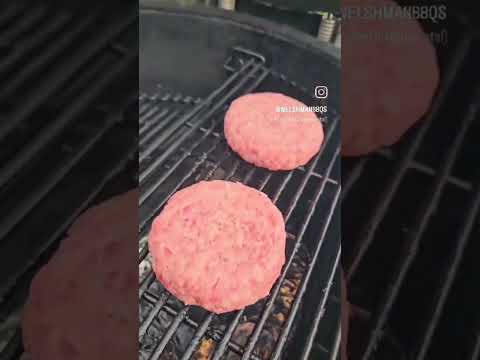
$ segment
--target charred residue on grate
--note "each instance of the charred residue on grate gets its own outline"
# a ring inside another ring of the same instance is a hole
[[[269,359],[279,337],[282,328],[289,313],[300,283],[306,270],[309,259],[306,251],[302,250],[296,257],[291,268],[283,282],[278,296],[275,300],[273,310],[262,331],[255,353],[261,359]],[[151,341],[156,341],[164,335],[173,320],[172,315],[177,313],[184,307],[182,303],[169,294],[157,280],[147,289],[147,299],[142,299],[140,303],[140,324],[144,321],[153,309],[154,305],[151,300],[169,296],[166,305],[169,310],[162,310],[147,332],[141,344],[141,351],[146,357],[152,350]],[[194,331],[209,313],[200,307],[192,306],[187,315],[189,320],[180,326],[165,350],[167,354],[162,354],[162,358],[181,359],[190,342],[194,335]],[[200,342],[194,355],[194,359],[208,358],[207,354],[212,354],[216,345],[230,324],[234,313],[228,313],[217,316]],[[246,345],[248,339],[252,333],[265,305],[265,300],[261,300],[246,308],[239,324],[232,335],[231,342],[235,344],[240,348]],[[151,271],[151,265],[148,257],[141,264],[139,268],[144,269],[142,279],[147,272]],[[232,357],[235,351],[230,356],[226,355],[228,360]]]

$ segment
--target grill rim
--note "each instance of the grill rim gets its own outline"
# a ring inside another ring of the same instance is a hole
[[[314,37],[293,28],[287,26],[283,26],[268,20],[243,13],[227,11],[212,7],[193,6],[189,7],[181,7],[162,3],[156,0],[139,0],[139,12],[154,12],[178,16],[185,16],[232,23],[246,30],[255,32],[265,34],[274,39],[285,41],[290,45],[311,51],[329,62],[329,64],[339,69],[341,68],[341,51],[330,43],[326,43],[320,42]]]

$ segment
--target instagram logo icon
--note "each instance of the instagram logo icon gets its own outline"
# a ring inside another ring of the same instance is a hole
[[[328,88],[325,86],[316,86],[315,89],[315,97],[318,99],[326,99],[328,96]]]

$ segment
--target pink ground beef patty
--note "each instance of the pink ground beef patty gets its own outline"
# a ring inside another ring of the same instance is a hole
[[[224,130],[227,141],[231,148],[244,160],[257,166],[273,170],[291,170],[308,163],[319,151],[324,138],[323,126],[313,111],[301,112],[278,112],[276,107],[284,107],[289,109],[298,108],[308,108],[305,104],[285,95],[276,93],[257,93],[243,96],[235,100],[231,105],[225,116]]]
[[[428,111],[439,82],[439,70],[435,48],[416,20],[405,17],[383,18],[363,18],[354,16],[342,22],[342,58],[341,83],[342,95],[341,120],[342,154],[349,156],[364,155],[385,146],[393,144]],[[346,8],[364,8],[372,7],[390,9],[397,4],[391,0],[345,0],[342,5]]]
[[[238,183],[223,181],[203,181],[178,192],[171,198],[162,212],[154,221],[149,237],[149,249],[152,255],[153,268],[160,282],[174,295],[186,304],[197,305],[216,313],[223,313],[243,308],[266,296],[280,273],[285,260],[285,243],[286,237],[284,220],[280,212],[266,195],[254,189]]]
[[[138,335],[134,329],[138,328],[138,297],[136,296],[138,287],[138,268],[131,260],[137,247],[138,217],[136,211],[131,211],[138,206],[138,191],[132,191],[124,195],[116,197],[89,210],[79,217],[70,229],[68,237],[64,239],[56,253],[34,278],[27,303],[25,307],[22,328],[25,348],[32,360],[62,360],[66,359],[75,360],[132,359],[138,357],[138,348],[132,338]]]

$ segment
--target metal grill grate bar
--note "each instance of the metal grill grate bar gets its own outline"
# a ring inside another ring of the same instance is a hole
[[[143,336],[148,328],[152,323],[155,318],[166,303],[167,298],[168,300],[168,294],[165,301],[160,300],[144,322],[142,323],[141,330],[142,328],[141,336]],[[189,351],[193,352],[204,334],[208,328],[209,325],[215,314],[210,314],[205,320],[201,327],[197,331],[195,338],[191,342],[189,346],[190,350]],[[208,180],[212,176],[214,172],[230,155],[228,152],[226,157],[225,155],[221,160],[217,162],[213,169],[204,177],[204,180]],[[188,306],[182,310],[182,312],[178,313],[174,321],[171,326],[176,326],[175,329],[180,325],[181,321],[185,318],[187,311],[183,315],[183,310],[190,308]],[[159,352],[157,356],[160,356],[164,348],[173,335],[175,331],[171,332],[170,336],[168,338],[169,330],[161,341],[165,343]],[[234,176],[235,172],[238,167],[239,162],[237,160],[237,165],[235,165],[226,177],[225,180],[230,180]],[[158,348],[151,357],[151,359],[154,359],[157,353]],[[176,325],[176,322],[179,317],[181,318],[180,323]],[[184,357],[187,355],[185,353]],[[166,197],[167,199],[170,197]]]
[[[221,133],[214,131],[209,135],[219,138],[224,138],[223,134],[219,134]],[[311,176],[321,179],[323,178],[323,176],[315,171],[313,172],[312,172]],[[330,177],[327,181],[332,184],[337,185],[338,183],[339,182],[331,178]],[[304,166],[299,166],[301,167],[299,167],[295,169],[299,171],[306,172],[307,171]],[[198,130],[202,132],[204,132],[208,130],[201,126]],[[186,126],[191,127],[193,126],[190,122],[186,122]]]
[[[155,280],[155,275],[153,271],[150,271],[142,282],[139,287],[139,298],[140,300],[147,291],[150,286]],[[144,257],[145,258],[148,252],[148,249]],[[139,261],[143,261],[143,258],[142,260]],[[147,248],[147,247],[148,246],[144,247]]]
[[[213,146],[205,152],[203,161],[198,163],[198,165],[188,173],[176,187],[166,196],[164,198],[158,208],[161,208],[168,200],[183,184],[186,181],[193,175],[206,160],[209,154],[215,150],[219,144],[219,142],[215,142]],[[148,275],[140,285],[140,299],[151,284],[155,281],[155,277],[152,271]],[[207,180],[212,176],[214,171],[228,158],[228,154],[215,164],[212,171],[207,174],[204,179]],[[140,262],[144,260],[148,253],[147,245],[145,247],[145,253],[141,254],[141,258]],[[169,175],[165,176],[165,180]]]
[[[143,103],[140,98],[139,116],[141,116],[148,110],[151,105],[151,104],[146,101],[145,99]],[[147,103],[144,103],[145,102]]]
[[[211,322],[214,318],[216,314],[210,313],[202,323],[202,324],[198,329],[194,337],[190,343],[186,351],[182,356],[182,360],[188,360],[192,356],[200,341],[205,334]],[[234,165],[225,178],[226,181],[231,180],[237,170],[239,166],[239,161],[237,160]],[[254,175],[255,169],[253,166],[246,175],[242,182],[243,184],[247,183],[249,178]],[[208,179],[214,172],[210,172],[206,178]]]
[[[205,152],[202,162],[199,162],[197,166],[185,176],[182,180],[164,199],[161,203],[161,205],[157,208],[161,208],[176,191],[180,188],[182,184],[192,176],[195,172],[206,160],[208,155],[218,147],[219,143],[217,140],[212,147]],[[148,289],[148,288],[155,280],[155,276],[152,270],[145,278],[140,285],[139,298],[141,298]],[[226,156],[225,156],[213,166],[212,170],[206,175],[204,179],[207,180],[212,176],[214,172],[230,155],[228,152]],[[148,253],[147,245],[145,249],[144,253],[140,254],[140,261],[143,261],[146,257]],[[237,164],[226,178],[227,180],[231,178],[238,167],[238,162]],[[173,170],[168,172],[169,173],[162,177],[164,179],[162,182],[174,171]],[[181,161],[177,163],[178,165]],[[148,324],[147,327],[151,324]]]
[[[336,158],[336,154],[328,165],[327,172],[320,186],[311,203],[308,211],[302,223],[300,231],[297,237],[297,241],[292,253],[287,262],[281,275],[277,281],[274,288],[271,292],[261,317],[257,323],[254,331],[248,341],[242,360],[246,360],[250,357],[262,331],[266,321],[273,307],[274,302],[280,290],[281,284],[284,280],[286,275],[292,264],[293,260],[299,249],[303,241],[303,237],[313,215],[315,207],[326,184],[326,180],[329,176]],[[338,124],[338,118],[335,118],[326,137],[325,142],[322,144],[322,148],[310,167],[305,176],[308,179],[322,153],[324,148],[329,141],[333,133],[335,128]],[[298,193],[303,191],[303,189],[299,188],[290,206],[295,207],[300,197]],[[284,222],[288,222],[287,218]]]
[[[149,359],[154,360],[159,359],[163,351],[170,340],[173,336],[180,325],[185,318],[190,307],[187,306],[181,310],[176,317],[170,326],[168,330],[164,335],[161,341],[158,345],[155,350],[152,354]]]
[[[4,360],[19,359],[19,358],[21,354],[20,347],[22,340],[22,331],[19,329],[17,329],[5,347],[0,354],[0,360]]]
[[[466,119],[462,122],[460,131],[457,135],[449,153],[447,155],[439,172],[438,173],[431,191],[425,201],[425,205],[420,210],[418,219],[407,241],[408,246],[404,256],[399,257],[405,259],[399,265],[389,286],[389,290],[385,295],[377,315],[375,316],[373,329],[366,349],[362,359],[369,359],[375,350],[377,343],[382,337],[382,330],[400,290],[407,274],[416,256],[417,250],[422,237],[438,204],[448,177],[454,165],[469,128],[475,118],[478,109],[476,103],[469,108]]]
[[[140,127],[139,134],[141,139],[145,132],[151,129],[156,132],[160,131],[160,130],[168,124],[168,121],[166,120],[159,124],[158,123],[163,117],[169,113],[170,109],[166,108],[161,111],[157,114],[149,121],[144,122]]]
[[[139,263],[140,265],[143,260],[147,255],[148,251],[148,247],[146,243],[147,242],[145,242],[142,247],[142,243],[140,246],[139,253]],[[141,288],[140,289],[141,291]]]
[[[347,198],[349,193],[353,186],[361,176],[364,170],[367,163],[368,158],[363,158],[356,163],[354,168],[344,182],[342,194],[342,198],[345,199]]]
[[[158,98],[158,94],[155,94],[151,96],[145,95],[147,94],[143,94],[139,96],[139,116],[143,115],[146,111],[148,111],[151,107],[155,105],[155,102]]]
[[[242,310],[241,310],[236,313],[235,317],[229,326],[217,348],[212,359],[213,360],[220,360],[226,351],[228,345],[235,330],[235,329],[239,322],[242,316],[244,311]]]
[[[235,330],[244,312],[244,308],[236,313],[235,317],[230,324],[223,337],[217,347],[212,360],[220,360],[224,354],[227,348]],[[268,183],[272,176],[272,174],[270,171],[264,179],[258,188],[259,191],[263,191],[265,187]],[[284,184],[290,180],[290,177],[284,179]]]
[[[12,52],[4,59],[0,63],[0,72],[5,74],[10,72],[13,66],[17,65],[20,60],[37,47],[48,41],[48,39],[56,34],[71,21],[71,16],[65,14],[61,14],[50,22],[46,25],[42,32],[36,32],[22,43],[16,45]]]
[[[224,91],[240,77],[240,81],[236,86],[236,90],[247,81],[248,77],[241,77],[242,73],[246,71],[251,66],[255,64],[253,60],[247,63],[241,70],[230,77],[216,90],[207,98],[202,102],[196,106],[186,114],[185,114],[173,124],[152,144],[140,154],[139,161],[142,162],[161,144],[172,135],[188,121],[198,114],[202,110],[213,102],[215,103],[215,110],[219,109],[223,104],[226,101],[224,96],[221,101],[215,102],[216,97],[220,95]],[[260,66],[258,63],[250,72],[249,75],[253,75]],[[199,122],[204,122],[209,117],[204,115]],[[232,96],[233,92],[231,89],[228,96]],[[140,181],[143,180],[141,176]],[[211,111],[211,114],[215,111]]]
[[[307,286],[313,272],[314,265],[316,264],[319,254],[323,244],[338,201],[341,191],[341,187],[338,187],[326,221],[322,229],[321,234],[308,269],[298,293],[296,296],[286,323],[283,329],[274,353],[271,360],[276,360],[280,359],[281,354],[286,342],[294,320],[299,310],[301,302],[306,292]],[[333,279],[340,257],[340,248],[335,261],[335,265],[332,269],[327,287],[324,292],[320,307],[318,310],[319,317],[321,318],[330,290]],[[338,148],[335,156],[335,160],[338,156]],[[322,185],[325,186],[326,182],[325,180]],[[323,193],[323,187],[320,193]],[[332,164],[336,161],[334,160]]]
[[[315,315],[313,319],[311,329],[310,329],[306,345],[301,356],[301,360],[308,360],[315,341],[316,336],[318,332],[320,322],[323,317],[328,296],[329,291],[335,275],[336,269],[338,268],[340,259],[341,252],[339,247],[339,249],[333,270],[330,276],[328,286],[326,290],[327,295],[324,296],[315,311]],[[338,192],[341,193],[339,187]],[[335,204],[337,204],[337,200],[335,200]]]
[[[218,360],[222,357],[240,320],[244,310],[242,309],[237,314],[227,330],[214,355],[213,360]],[[307,171],[294,197],[296,200],[291,201],[294,205],[297,202],[313,171],[320,156],[319,153]],[[289,172],[284,178],[272,200],[276,204],[279,198],[292,176],[293,172]],[[277,286],[271,295],[269,302],[273,303],[277,295],[284,277],[288,270],[288,263],[282,274],[283,278],[277,280]],[[329,140],[333,133],[335,122],[331,127],[325,139],[325,141],[320,152],[321,153],[325,145]],[[272,172],[268,174],[260,185],[259,190],[262,191],[272,176]],[[263,324],[264,324],[268,315],[268,311],[265,310],[259,324],[261,324],[263,318]],[[292,211],[288,211],[289,214],[285,221],[287,222]],[[257,325],[256,329],[259,328],[263,328],[264,325]],[[289,259],[293,259],[295,253],[293,253]],[[325,179],[329,178],[329,175],[325,175]],[[254,336],[255,332],[251,335]]]
[[[4,237],[50,190],[65,176],[68,172],[88,151],[118,120],[118,118],[124,114],[113,113],[110,117],[105,123],[105,124],[88,142],[84,144],[84,147],[73,156],[68,162],[58,169],[49,177],[49,181],[38,187],[33,195],[29,198],[24,199],[24,201],[19,202],[19,206],[12,210],[0,223],[0,238]]]
[[[197,330],[194,337],[190,343],[188,347],[182,357],[181,360],[189,360],[193,354],[202,338],[205,334],[210,324],[214,317],[214,313],[210,313],[202,323],[200,327]]]
[[[474,344],[471,354],[471,356],[467,359],[472,360],[479,360],[480,358],[480,327],[479,325],[475,338]]]
[[[24,15],[12,26],[0,35],[0,42],[7,46],[11,46],[14,41],[20,36],[29,30],[36,25],[43,19],[46,14],[46,9],[44,6],[30,7]]]
[[[143,134],[144,134],[141,138],[139,142],[139,146],[142,147],[158,134],[160,130],[161,130],[166,126],[170,124],[178,115],[181,112],[177,110],[170,113],[163,121],[152,128],[150,130],[146,135],[144,129]],[[162,117],[164,116],[160,116],[164,112],[160,112],[158,116],[155,116],[156,120],[159,120],[158,117]],[[148,124],[147,124],[146,128],[149,129]]]
[[[142,192],[139,200],[139,204],[142,205],[168,177],[191,153],[208,135],[206,133],[201,139],[194,144],[195,146],[191,147],[192,150],[184,152],[184,153],[180,158],[178,162],[167,170],[162,177],[148,188]],[[213,146],[208,149],[205,153],[201,160],[197,162],[183,178],[177,184],[170,194],[160,203],[155,207],[155,212],[159,209],[165,204],[169,197],[183,185],[207,159],[208,155],[214,151],[216,147],[220,144],[220,140],[216,140]],[[148,218],[144,219],[140,224],[140,232],[153,215],[152,213]]]
[[[149,97],[145,94],[141,94],[139,97],[139,102],[140,106],[139,108],[140,124],[143,124],[144,120],[143,116],[147,111],[149,112],[152,107],[156,108],[155,113],[158,109],[157,105],[158,101],[164,102],[170,100],[170,96],[171,95],[167,93],[159,100],[160,94],[155,94]],[[190,96],[184,96],[181,94],[176,94],[171,100],[173,103],[194,104],[198,104],[202,102],[202,98],[194,98]]]
[[[297,191],[293,200],[290,204],[285,214],[286,221],[288,221],[300,198],[303,193],[306,186],[312,175],[314,169],[315,169],[320,158],[320,156],[317,156],[308,171],[308,176],[305,176],[299,188],[299,191]],[[280,187],[277,191],[274,197],[275,201],[278,201],[280,194],[283,192],[284,188]],[[333,133],[333,125],[332,130],[329,132],[325,141],[328,143],[330,138]],[[329,177],[330,171],[327,171],[327,175],[323,178],[322,183],[326,181]],[[293,171],[288,174],[289,177],[293,176]],[[338,155],[335,153],[334,158]]]
[[[31,224],[39,224],[35,221],[36,213],[30,213],[22,220],[25,226],[17,228],[9,234],[8,241],[3,243],[2,252],[10,254],[10,258],[23,258],[22,250],[26,245],[30,246],[30,258],[23,262],[2,262],[3,267],[0,294],[11,289],[15,282],[37,261],[38,257],[51,246],[53,242],[59,238],[73,221],[94,199],[111,179],[125,168],[127,163],[136,153],[136,146],[133,141],[123,148],[116,150],[119,151],[100,167],[96,164],[92,171],[97,171],[97,177],[88,176],[81,189],[82,195],[75,198],[71,198],[72,202],[65,209],[65,213],[59,218],[52,220],[54,225],[41,234],[43,238],[31,245],[25,242],[27,230]],[[48,213],[52,208],[52,198],[68,195],[70,188],[63,183],[54,188],[46,201],[37,203],[39,213]],[[61,181],[68,180],[70,185],[78,175],[78,169],[72,169]],[[106,134],[110,142],[113,136],[122,134],[113,130]],[[85,155],[83,161],[91,161],[92,151]],[[102,146],[102,142],[97,142],[96,147]]]
[[[163,307],[167,302],[170,296],[166,291],[155,304],[154,308],[151,311],[147,317],[142,323],[139,328],[139,341],[141,341],[149,327],[160,312]],[[153,276],[153,271],[151,273]]]
[[[229,326],[215,352],[212,360],[220,360],[224,354],[234,332],[244,312],[244,308],[237,313],[237,314]],[[330,128],[325,138],[325,140],[319,153],[313,161],[303,178],[302,183],[296,191],[292,204],[296,204],[302,193],[316,165],[324,147],[325,147],[334,131],[336,123],[335,121]],[[277,281],[276,286],[271,294],[266,306],[266,309],[268,308],[268,304],[273,305],[273,303],[278,294],[282,282],[290,266],[287,264],[281,276]],[[289,172],[284,178],[271,201],[276,204],[282,192],[285,188],[292,177],[293,172]],[[251,337],[254,337],[256,329],[262,329],[268,316],[269,310],[264,310],[262,317]],[[273,173],[269,172],[258,188],[261,192],[271,178]],[[286,223],[291,214],[291,211],[287,211],[290,215],[284,219]],[[295,252],[290,256],[290,262],[292,262]],[[330,175],[326,174],[323,179],[328,179]]]
[[[189,319],[188,312],[183,321],[189,326],[195,329],[199,329],[200,325],[190,318]],[[238,355],[241,355],[243,352],[241,347],[236,343],[232,341],[229,345],[229,347],[232,351]],[[167,302],[163,309],[167,314],[175,317],[178,315],[178,311],[169,306]],[[147,291],[145,294],[145,299],[152,304],[155,304],[156,301],[158,301],[158,297],[154,295]],[[252,355],[251,360],[264,360],[255,355]]]
[[[148,108],[148,111],[146,111],[140,116],[139,120],[140,124],[143,124],[145,121],[146,120],[160,110],[160,107],[153,104],[154,106],[150,108]]]
[[[73,42],[76,38],[87,30],[89,26],[93,24],[96,18],[95,16],[91,16],[84,19],[73,27],[56,42],[46,48],[45,52],[37,56],[23,68],[20,71],[13,79],[0,90],[0,99],[5,99],[12,95],[13,92],[26,82],[26,80],[46,66],[52,61]],[[64,75],[70,75],[72,71],[68,71]],[[91,55],[84,58],[83,64]],[[44,100],[46,96],[41,99]]]
[[[77,71],[99,51],[107,46],[111,41],[111,39],[118,35],[136,20],[136,16],[133,11],[127,19],[117,23],[107,29],[90,43],[86,43],[83,47],[79,48],[78,52],[71,62],[60,64],[51,75],[25,97],[21,107],[11,116],[8,122],[3,122],[0,126],[0,141],[4,139],[7,135],[38,108],[42,104],[65,84],[73,73]],[[53,61],[70,45],[96,21],[97,17],[96,15],[84,19],[50,46],[45,52],[38,56],[18,73],[12,81],[7,84],[0,92],[0,99],[8,96],[18,88],[25,83],[27,79],[40,71],[47,65]]]
[[[7,4],[7,8],[2,9],[2,13],[0,15],[0,28],[4,27],[4,26],[8,25],[9,22],[16,17],[19,16],[20,12],[25,8],[26,4],[23,2],[16,1],[18,2],[10,2]]]
[[[480,210],[480,184],[478,184],[476,191],[467,210],[465,220],[461,228],[452,257],[450,261],[445,274],[443,284],[439,292],[435,297],[436,301],[430,314],[428,314],[427,328],[419,343],[420,344],[418,354],[416,357],[417,360],[421,360],[425,359],[435,331],[439,322],[446,302],[451,290],[452,286],[461,263],[462,259]]]
[[[156,210],[157,210],[164,206],[172,195],[179,190],[182,185],[200,168],[202,164],[204,164],[207,159],[208,155],[216,149],[219,144],[218,140],[205,152],[202,161],[196,163],[194,167],[192,167],[190,171],[183,177],[169,193],[168,195],[164,197],[162,201],[156,206]],[[169,169],[168,173],[162,176],[163,181],[168,178],[168,176],[174,171]],[[148,219],[143,221],[140,225],[142,230],[148,221]],[[223,160],[223,159],[217,163],[215,167],[219,166]],[[141,260],[146,257],[148,251],[145,250],[144,256]],[[144,290],[143,283],[141,285],[141,291]],[[156,190],[151,190],[149,196]],[[142,191],[142,199],[144,195]],[[149,219],[154,216],[152,214]],[[142,295],[142,291],[140,294]],[[147,281],[147,279],[144,280]]]
[[[261,69],[263,73],[256,79],[252,85],[248,86],[245,92],[247,93],[253,91],[265,79],[269,72],[262,67],[261,64],[256,64],[253,68],[246,76],[241,78],[241,80],[216,103],[208,112],[198,119],[195,125],[187,131],[182,134],[168,149],[143,171],[140,177],[140,182],[143,182],[148,175],[157,167],[163,163],[176,149],[179,145],[204,123],[217,111],[223,107],[230,98],[240,90],[242,86],[246,84],[250,77],[252,77],[257,71]],[[169,129],[164,135],[168,133],[170,135],[160,137],[153,142],[150,146],[141,153],[139,160],[141,162],[148,156],[162,143],[170,136],[174,133]],[[176,122],[177,123],[183,125],[188,119],[186,116]],[[174,131],[179,127],[176,124]]]
[[[0,170],[0,187],[4,186],[7,182],[47,144],[63,130],[91,103],[96,99],[107,86],[111,84],[113,80],[126,71],[136,60],[136,55],[131,55],[121,61],[117,64],[99,80],[91,90],[82,94],[70,107],[59,116],[57,120],[49,124],[26,146],[22,148],[18,154]]]
[[[347,268],[346,277],[347,286],[357,271],[360,264],[363,260],[365,255],[373,242],[377,229],[385,216],[390,205],[401,184],[410,165],[419,149],[425,135],[430,127],[432,122],[438,115],[450,89],[465,59],[471,44],[471,36],[464,36],[459,46],[458,52],[459,54],[453,61],[446,74],[444,83],[438,94],[430,112],[427,118],[415,134],[407,150],[401,157],[392,177],[383,192],[377,205],[374,210],[369,222],[366,225],[361,233],[360,238],[354,252],[355,256]]]
[[[286,223],[289,219],[300,198],[318,163],[321,157],[323,150],[329,142],[331,138],[338,121],[337,118],[332,124],[329,129],[318,155],[316,156],[307,170],[305,175],[292,200],[284,216]],[[275,204],[278,201],[286,186],[288,182],[293,175],[293,170],[286,175],[286,176],[283,182],[277,189],[272,199]],[[327,171],[327,174],[322,178],[326,180],[329,178],[330,171]]]
[[[436,170],[429,166],[422,163],[416,161],[412,161],[409,168],[417,171],[423,174],[431,176],[436,176]],[[467,181],[461,179],[452,175],[447,178],[447,182],[463,190],[470,191],[474,188],[471,183]],[[377,154],[389,160],[394,160],[394,155],[389,151],[385,150],[381,150],[377,152]]]

